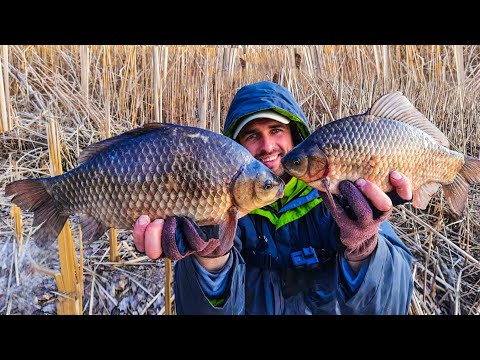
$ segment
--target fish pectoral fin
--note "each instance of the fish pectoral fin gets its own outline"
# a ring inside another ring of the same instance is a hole
[[[421,209],[425,209],[430,201],[433,195],[438,191],[442,184],[436,183],[426,183],[418,188],[418,189],[413,191],[413,196],[412,205],[416,208]]]
[[[238,211],[234,206],[228,210],[226,220],[219,225],[219,236],[220,242],[225,242],[230,241],[234,238],[236,231],[238,220]]]
[[[90,243],[95,240],[99,238],[107,231],[109,227],[96,219],[92,216],[85,214],[79,214],[79,220],[82,233],[82,242]]]
[[[448,202],[453,212],[459,217],[465,208],[468,198],[469,184],[461,174],[457,174],[453,182],[447,185],[443,185],[443,188],[446,201]]]
[[[404,122],[417,128],[423,131],[429,135],[438,143],[448,148],[449,144],[448,138],[431,122],[400,92],[397,91],[383,96],[374,103],[368,112],[369,114],[377,117],[391,119]]]
[[[325,178],[321,180],[326,190],[326,193],[329,201],[331,205],[333,211],[335,212],[337,211],[336,206],[336,204],[334,200],[331,192],[329,187],[329,183],[328,179]]]

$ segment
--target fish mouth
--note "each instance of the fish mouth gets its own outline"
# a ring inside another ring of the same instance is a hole
[[[277,199],[283,198],[284,194],[284,189],[280,189],[277,191],[276,198]]]
[[[310,185],[312,183],[321,183],[322,179],[326,178],[330,171],[330,166],[328,157],[322,149],[321,149],[316,145],[301,157],[297,155],[296,157],[291,153],[286,155],[283,160],[282,163],[287,170],[286,171],[291,175]]]
[[[296,168],[289,165],[288,161],[282,162],[282,166],[287,173],[308,184],[315,183],[319,183],[328,176],[329,170],[328,165],[328,161],[324,161],[325,167],[321,166],[309,166],[312,162],[309,156],[307,156],[299,160],[292,160],[294,161],[303,162],[305,165],[301,168]]]
[[[280,184],[279,182],[279,187],[275,196],[276,196],[276,200],[277,199],[283,198],[284,194],[285,184],[281,178],[279,178]]]

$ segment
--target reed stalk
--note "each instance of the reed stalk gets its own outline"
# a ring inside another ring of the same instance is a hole
[[[104,135],[105,139],[112,137],[111,130],[111,95],[110,87],[111,81],[111,77],[108,71],[103,71],[102,85],[105,102],[105,114],[104,131]],[[119,262],[120,259],[118,245],[118,231],[114,228],[110,228],[108,234],[110,251],[109,260],[112,262]],[[104,51],[102,59],[103,61],[103,69],[108,69],[111,62],[108,51],[104,47]]]
[[[13,204],[11,208],[10,215],[13,219],[15,236],[18,246],[18,251],[20,254],[23,246],[23,223],[21,215],[21,209],[17,205]],[[14,181],[19,179],[18,173],[18,169],[15,161],[12,164],[13,172],[14,176],[12,176]]]
[[[6,92],[6,88],[5,84],[6,84],[4,77],[4,70],[0,71],[0,133],[6,132],[11,130],[11,127],[8,115],[7,99]],[[2,65],[2,70],[4,66],[4,65],[3,61],[0,61],[0,65]]]
[[[7,125],[9,130],[13,129],[14,124],[13,123],[13,118],[11,112],[10,90],[9,69],[9,45],[2,45],[3,63],[3,72],[4,96],[5,106],[4,104],[6,115],[7,121]]]
[[[75,246],[68,220],[58,237],[59,254],[61,273],[55,275],[57,286],[61,294],[57,300],[57,313],[60,315],[82,315],[82,300],[83,278],[82,274],[79,270],[80,266],[76,257]],[[56,176],[63,173],[61,159],[59,135],[56,123],[52,118],[48,122],[47,130],[48,146],[50,158],[51,175]]]
[[[90,54],[89,47],[85,45],[80,45],[80,56],[81,78],[81,91],[84,98],[86,104],[90,103],[89,102],[89,84],[90,70],[89,72],[90,66]]]
[[[154,89],[154,97],[155,119],[156,122],[162,122],[162,107],[161,105],[163,101],[163,89],[163,81],[161,75],[162,64],[163,64],[160,54],[160,48],[156,45],[153,50],[153,67]],[[167,258],[164,258],[165,272],[165,281],[164,285],[165,291],[165,315],[171,315],[171,307],[172,303],[171,290],[171,284],[172,276],[171,269],[172,267],[171,260]],[[164,54],[168,54],[168,50],[165,50]],[[166,58],[164,58],[165,63],[167,62]]]

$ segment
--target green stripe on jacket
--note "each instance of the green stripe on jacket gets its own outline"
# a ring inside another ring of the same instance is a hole
[[[310,201],[292,209],[286,211],[279,216],[266,207],[254,210],[249,214],[256,214],[267,218],[275,225],[277,230],[283,226],[302,217],[322,201],[320,198],[315,198]],[[314,189],[302,181],[295,178],[293,178],[285,185],[284,197],[279,200],[282,207],[286,205],[291,201],[295,199],[309,194]],[[280,210],[278,201],[269,205],[272,208],[277,212]]]

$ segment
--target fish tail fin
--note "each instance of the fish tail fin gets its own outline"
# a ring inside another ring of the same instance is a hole
[[[47,191],[46,184],[48,180],[42,179],[27,179],[20,180],[7,184],[5,188],[5,192],[7,196],[13,196],[11,202],[17,205],[23,210],[34,212],[33,226],[41,225],[36,232],[34,237],[38,246],[44,248],[51,242],[55,240],[58,236],[68,218],[69,214],[65,214],[63,208],[51,196]]]
[[[469,184],[459,172],[452,183],[443,186],[446,201],[448,202],[452,210],[458,218],[465,209],[468,198]]]
[[[443,185],[445,196],[446,199],[452,209],[457,216],[461,215],[465,208],[467,203],[468,197],[469,186],[473,184],[480,183],[480,160],[464,154],[465,161],[462,167],[451,184]]]
[[[470,156],[466,155],[464,155],[465,161],[462,167],[459,172],[465,179],[468,183],[470,185],[477,184],[475,183],[480,183],[480,159],[476,159]]]
[[[475,184],[480,183],[480,160],[467,155],[465,155],[465,162],[452,183],[447,185],[443,185],[443,190],[445,194],[445,198],[454,212],[455,212],[458,217],[464,210],[467,203],[469,186]]]

